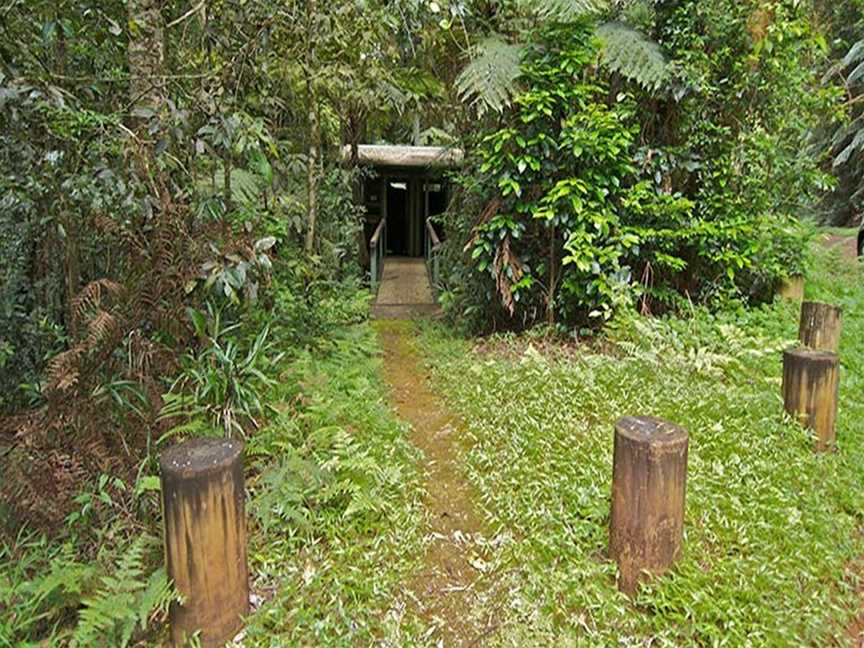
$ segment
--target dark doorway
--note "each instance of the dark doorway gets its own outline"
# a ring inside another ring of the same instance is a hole
[[[445,212],[447,208],[447,194],[444,185],[440,182],[434,183],[427,183],[425,187],[428,203],[428,210],[427,215],[431,217]]]
[[[442,227],[435,217],[447,211],[447,193],[444,183],[440,182],[425,182],[423,186],[426,216],[431,219],[431,226],[440,240],[444,239],[441,233]],[[424,246],[432,244],[433,241],[428,237],[424,237]]]
[[[388,180],[387,184],[386,197],[387,203],[386,207],[387,219],[387,253],[396,256],[410,256],[409,197],[408,184],[407,180]]]

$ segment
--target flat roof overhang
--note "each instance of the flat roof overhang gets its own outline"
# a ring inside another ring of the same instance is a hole
[[[383,168],[445,169],[460,167],[464,160],[464,151],[458,148],[423,146],[374,145],[360,145],[357,150],[360,164]],[[342,148],[342,159],[347,162],[351,157],[351,145],[347,145]]]

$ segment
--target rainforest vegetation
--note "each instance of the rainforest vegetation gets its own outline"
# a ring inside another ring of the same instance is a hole
[[[488,582],[470,614],[478,634],[453,645],[853,645],[860,630],[864,515],[864,436],[856,392],[864,361],[864,286],[857,260],[820,244],[827,231],[844,246],[864,212],[864,8],[862,0],[150,0],[2,0],[0,18],[0,646],[167,646],[169,607],[181,599],[164,568],[158,455],[185,438],[226,436],[244,441],[253,610],[240,645],[441,645],[441,621],[422,615],[403,592],[422,569],[428,538],[424,458],[392,407],[380,338],[369,318],[374,294],[361,186],[376,173],[359,161],[363,143],[435,146],[464,150],[464,164],[447,172],[451,196],[436,225],[443,238],[436,294],[442,317],[410,328],[418,369],[460,423],[464,466],[485,531],[470,565]],[[686,520],[688,552],[676,572],[646,586],[632,603],[615,590],[615,565],[603,555],[609,512],[612,422],[637,410],[676,420],[691,429],[691,468]],[[780,283],[799,274],[808,278],[808,296],[845,307],[838,454],[814,458],[806,430],[781,416],[779,352],[795,337],[797,310],[774,297]]]

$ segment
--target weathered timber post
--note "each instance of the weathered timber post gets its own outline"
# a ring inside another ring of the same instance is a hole
[[[782,390],[785,410],[804,426],[812,430],[816,436],[816,450],[820,452],[833,449],[836,438],[836,421],[838,402],[839,374],[839,359],[835,353],[805,349],[791,349],[784,352],[783,381]]]
[[[619,564],[619,589],[630,596],[634,592],[645,571],[660,574],[667,570],[680,556],[682,546],[689,435],[683,427],[652,417],[624,417],[615,423],[610,541],[610,554]]]
[[[777,294],[782,298],[791,301],[802,301],[804,297],[805,285],[805,280],[803,275],[793,275],[789,277],[782,279],[780,284],[777,290]]]
[[[799,340],[803,346],[812,349],[836,353],[839,348],[842,326],[842,311],[840,307],[822,303],[805,301],[802,305],[799,329]]]
[[[237,634],[249,609],[249,596],[244,495],[243,446],[241,442],[225,439],[194,439],[168,450],[160,459],[162,483],[166,561],[168,574],[182,598],[182,603],[173,604],[170,611],[171,635],[175,647],[186,646],[189,639],[199,630],[202,648],[221,648]]]

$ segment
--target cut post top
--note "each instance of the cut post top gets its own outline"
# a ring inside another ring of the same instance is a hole
[[[822,365],[834,365],[838,360],[838,354],[829,351],[819,350],[803,347],[793,347],[785,351],[784,355],[796,358],[811,364]]]
[[[163,475],[168,475],[179,478],[191,478],[222,471],[234,464],[243,452],[244,444],[240,441],[228,439],[199,438],[186,441],[171,448],[160,457],[160,467]]]
[[[647,416],[641,416],[635,417],[630,416],[619,419],[615,424],[615,429],[617,434],[635,442],[657,444],[679,444],[688,440],[688,432],[682,427],[659,418]]]
[[[815,309],[822,309],[834,311],[842,315],[842,307],[824,302],[820,302],[811,300],[808,300],[802,303],[802,310],[809,305]]]

